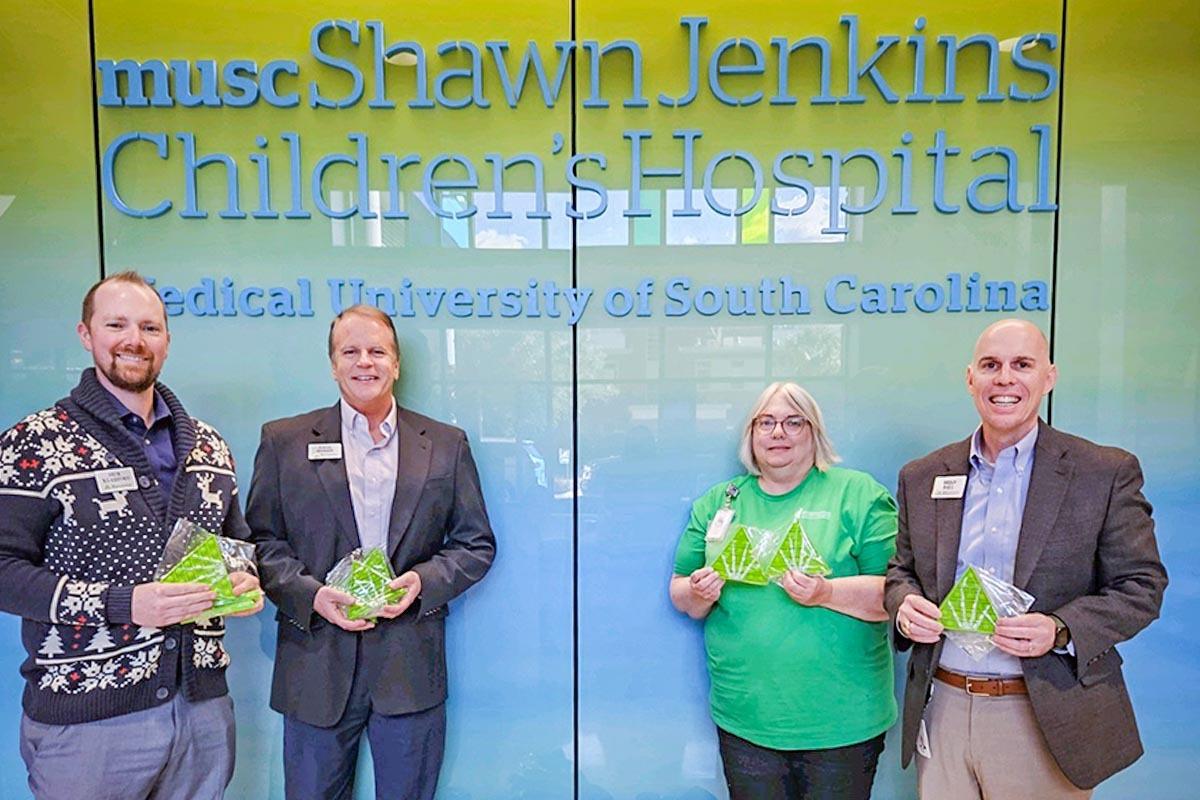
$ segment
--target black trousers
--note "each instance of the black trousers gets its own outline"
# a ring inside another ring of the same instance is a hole
[[[879,757],[884,747],[884,733],[858,744],[825,749],[803,750],[776,750],[759,746],[718,728],[719,746],[731,800],[869,800]]]

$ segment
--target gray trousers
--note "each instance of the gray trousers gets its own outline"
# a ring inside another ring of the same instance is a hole
[[[98,721],[69,725],[46,725],[22,715],[20,730],[20,753],[28,769],[30,789],[36,800],[77,800],[83,796],[93,800],[220,800],[233,774],[235,732],[232,699],[228,696],[192,703],[177,694],[171,702],[146,710]]]

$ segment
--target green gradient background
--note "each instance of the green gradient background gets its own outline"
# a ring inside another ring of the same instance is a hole
[[[573,355],[571,331],[562,319],[399,319],[404,361],[399,402],[465,427],[473,442],[501,546],[494,573],[456,606],[450,620],[451,730],[440,798],[570,798],[576,769],[584,798],[724,798],[707,709],[699,630],[670,611],[664,594],[671,552],[691,497],[733,471],[736,430],[746,405],[767,380],[796,377],[816,394],[845,463],[869,471],[890,487],[901,463],[970,430],[974,417],[961,383],[970,340],[995,314],[833,315],[819,298],[826,279],[847,271],[865,280],[924,282],[955,271],[1017,281],[1057,278],[1054,312],[1033,317],[1052,331],[1061,378],[1048,413],[1064,429],[1131,449],[1142,459],[1172,582],[1162,620],[1123,649],[1148,756],[1100,788],[1098,798],[1140,797],[1189,798],[1197,750],[1197,577],[1200,555],[1188,536],[1200,477],[1197,234],[1200,11],[1183,1],[1067,5],[1062,124],[1056,98],[1034,104],[884,105],[866,85],[864,106],[809,107],[811,55],[793,59],[794,107],[727,108],[706,95],[684,110],[659,108],[653,98],[684,88],[682,14],[707,15],[706,45],[731,37],[826,35],[840,54],[838,15],[858,13],[864,42],[883,32],[906,36],[916,15],[929,18],[926,34],[1060,32],[1064,4],[1053,2],[820,3],[575,3],[577,40],[633,38],[644,48],[646,109],[578,110],[575,149],[607,154],[610,190],[627,183],[625,129],[650,129],[645,163],[666,166],[680,158],[674,128],[698,127],[697,178],[714,153],[735,146],[769,160],[785,147],[891,150],[909,129],[918,155],[941,126],[965,153],[990,143],[1011,145],[1022,155],[1021,200],[1032,200],[1033,124],[1048,123],[1064,137],[1057,254],[1054,214],[937,214],[928,200],[929,158],[914,157],[915,216],[891,216],[897,188],[840,243],[776,244],[761,223],[744,223],[739,244],[665,245],[678,229],[670,218],[625,223],[612,203],[600,226],[625,244],[595,246],[596,229],[580,223],[578,248],[561,213],[541,227],[541,248],[454,247],[450,233],[480,236],[486,219],[441,228],[427,216],[384,226],[388,247],[367,247],[363,221],[306,220],[220,220],[225,180],[219,166],[201,171],[200,196],[211,218],[183,221],[179,142],[162,162],[143,144],[125,151],[117,176],[128,201],[148,205],[167,195],[178,207],[157,220],[130,219],[104,204],[103,243],[99,239],[86,3],[31,5],[1,0],[4,130],[0,137],[0,196],[16,196],[0,220],[0,428],[65,394],[89,361],[72,334],[80,296],[98,274],[101,247],[108,272],[132,267],[181,288],[207,276],[272,287],[309,276],[318,287],[315,319],[175,317],[166,382],[231,440],[245,486],[261,422],[334,401],[323,355],[328,315],[320,285],[327,276],[356,276],[379,285],[521,286],[531,279],[598,288],[684,274],[698,283],[747,283],[787,274],[813,289],[811,317],[609,318],[593,297]],[[484,84],[492,109],[413,111],[393,70],[393,111],[372,111],[368,32],[355,58],[368,75],[365,99],[347,111],[309,110],[303,98],[309,31],[320,18],[383,19],[389,40],[417,39],[429,50],[446,39],[537,41],[545,58],[570,32],[570,5],[546,0],[502,8],[457,2],[329,2],[308,13],[284,3],[161,4],[97,0],[94,18],[96,58],[293,58],[301,63],[300,108],[99,110],[101,148],[125,130],[196,132],[200,152],[228,151],[240,162],[243,210],[255,206],[254,135],[270,136],[275,207],[287,208],[285,130],[301,131],[307,169],[327,152],[349,152],[348,131],[369,133],[373,154],[462,152],[478,162],[482,189],[491,188],[483,153],[537,152],[547,165],[547,191],[561,193],[572,124],[568,87],[553,110],[527,99],[509,110],[493,78]],[[265,616],[233,625],[232,685],[239,718],[239,763],[231,798],[282,797],[278,717],[266,705],[274,624]],[[16,740],[20,687],[17,653],[8,647],[0,660],[0,797],[26,796]],[[913,774],[899,772],[896,741],[888,740],[875,796],[913,797]],[[977,93],[982,57],[970,50],[960,58],[960,92]],[[604,69],[605,96],[620,97],[629,78],[621,56]],[[982,170],[963,155],[949,163],[947,186],[960,187]],[[574,538],[570,477],[575,466],[584,477]],[[327,188],[354,191],[352,171],[334,167]],[[544,457],[547,487],[538,486],[528,448]],[[336,97],[349,85],[322,71],[322,89]],[[888,75],[911,60],[903,48],[882,62]],[[4,616],[0,636],[16,645],[17,621]],[[663,181],[646,183],[647,203],[662,202]],[[567,136],[568,149],[551,156],[552,134]],[[586,96],[587,66],[579,69],[577,103]],[[847,169],[848,185],[867,177],[861,165]],[[931,64],[926,86],[938,87],[942,70]]]

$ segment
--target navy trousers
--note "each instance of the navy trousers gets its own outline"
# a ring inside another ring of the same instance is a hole
[[[285,794],[287,800],[351,800],[361,737],[365,729],[372,756],[377,800],[433,800],[444,753],[446,721],[445,703],[413,714],[383,715],[371,709],[369,685],[360,666],[356,672],[346,710],[337,724],[324,729],[284,716],[284,760]]]

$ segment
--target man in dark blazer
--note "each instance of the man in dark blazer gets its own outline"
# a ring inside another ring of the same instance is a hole
[[[444,750],[446,681],[444,623],[449,601],[483,578],[494,556],[495,542],[482,497],[477,472],[464,431],[398,407],[391,392],[399,373],[399,346],[390,318],[371,306],[352,306],[331,323],[328,354],[341,397],[336,405],[264,425],[245,514],[258,548],[263,589],[278,608],[279,631],[270,706],[285,716],[284,741],[285,792],[289,800],[351,798],[360,737],[366,729],[374,762],[377,797],[412,800],[433,798]],[[391,585],[407,592],[372,620],[349,620],[345,612],[353,597],[324,583],[328,571],[342,558],[359,547],[383,547],[397,576]]]
[[[1142,494],[1142,472],[1134,455],[1057,431],[1038,419],[1039,404],[1058,378],[1043,333],[1028,321],[1006,320],[990,326],[978,340],[966,380],[982,422],[973,436],[905,465],[898,478],[899,528],[896,553],[886,577],[885,604],[895,623],[897,649],[910,650],[903,713],[902,762],[906,767],[917,751],[919,794],[924,799],[1089,797],[1093,786],[1139,758],[1142,748],[1115,645],[1130,638],[1157,617],[1167,580],[1156,546],[1150,506]],[[1034,596],[1029,612],[997,621],[993,651],[977,661],[944,639],[938,606],[969,564],[983,568]]]

